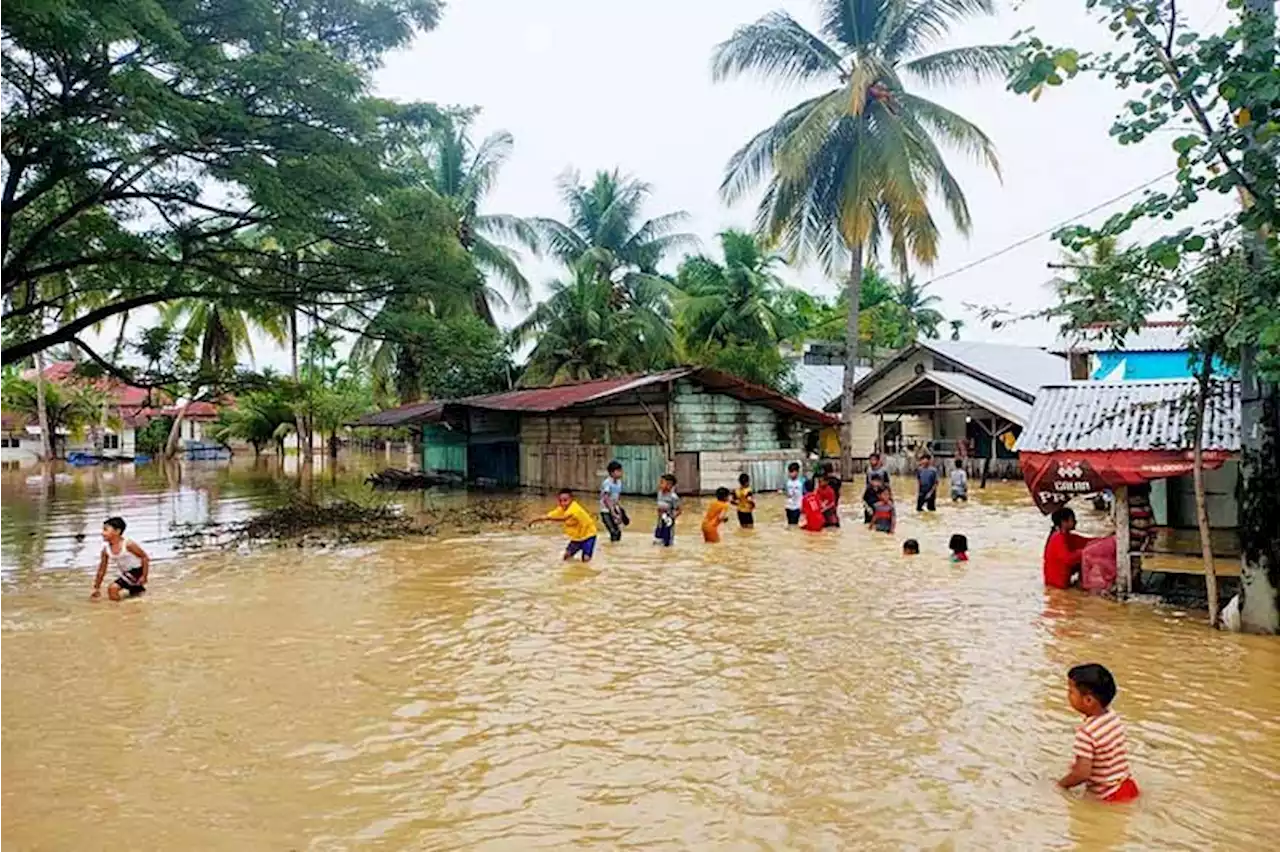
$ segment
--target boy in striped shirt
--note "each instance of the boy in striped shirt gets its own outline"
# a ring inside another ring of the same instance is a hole
[[[1117,689],[1113,675],[1102,665],[1091,663],[1072,667],[1068,673],[1068,699],[1073,709],[1085,716],[1085,722],[1077,728],[1074,747],[1074,761],[1069,773],[1057,782],[1061,788],[1070,789],[1084,782],[1089,793],[1107,802],[1126,802],[1138,798],[1139,790],[1130,773],[1125,726],[1117,713],[1109,708]]]

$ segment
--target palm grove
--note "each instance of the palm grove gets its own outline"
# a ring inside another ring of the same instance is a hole
[[[695,363],[713,365],[785,391],[795,389],[778,345],[807,339],[858,340],[849,357],[870,357],[947,328],[933,297],[904,273],[907,260],[931,260],[937,236],[924,203],[926,191],[939,188],[956,222],[968,226],[963,200],[925,128],[991,156],[986,138],[961,119],[858,67],[864,54],[887,69],[945,30],[947,4],[873,4],[841,23],[842,4],[827,4],[824,53],[790,40],[799,26],[778,14],[738,31],[716,51],[716,75],[751,69],[799,77],[827,73],[839,86],[816,112],[809,101],[733,158],[724,185],[729,200],[776,166],[755,233],[728,231],[708,248],[685,232],[686,213],[649,211],[651,187],[619,170],[560,177],[563,211],[527,219],[488,210],[485,201],[515,143],[506,132],[474,138],[475,109],[387,101],[370,94],[371,76],[384,53],[435,27],[442,9],[435,0],[256,3],[232,0],[196,4],[142,0],[49,4],[19,0],[4,18],[3,320],[6,406],[36,409],[45,389],[18,376],[17,367],[73,356],[86,376],[107,373],[177,400],[213,399],[233,391],[241,403],[225,417],[228,432],[264,448],[291,432],[329,431],[372,406]],[[786,265],[814,257],[832,271],[850,255],[858,262],[839,300],[820,299],[784,283]],[[977,49],[917,66],[924,78],[999,68],[999,50]],[[520,262],[534,253],[554,259],[564,271],[535,306]],[[252,370],[254,340],[286,345],[293,355],[288,375]],[[893,282],[868,259],[884,237],[901,274]],[[844,166],[876,147],[881,158],[860,186]],[[843,177],[802,192],[799,173],[835,168]],[[919,134],[905,159],[894,165],[890,133]],[[833,105],[862,86],[862,106],[841,118]],[[69,408],[87,425],[101,419],[101,404]],[[912,5],[940,7],[934,18],[899,15]],[[525,316],[506,334],[497,325],[502,314]],[[341,360],[334,355],[335,333],[353,344]],[[174,449],[178,428],[154,439]],[[855,32],[882,33],[861,44]]]

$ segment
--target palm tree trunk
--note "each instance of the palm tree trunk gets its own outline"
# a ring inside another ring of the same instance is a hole
[[[1193,478],[1198,530],[1206,584],[1209,626],[1218,627],[1219,601],[1212,547],[1210,522],[1206,502],[1203,462],[1203,429],[1215,347],[1210,344],[1202,354],[1203,362],[1199,371],[1193,426]]]
[[[182,426],[190,400],[189,400],[178,409],[177,414],[174,419],[166,444],[164,455],[165,459],[170,459],[177,455],[181,436]]]
[[[842,421],[841,464],[842,475],[846,479],[853,479],[854,411],[855,401],[856,368],[858,364],[860,289],[863,267],[863,248],[860,243],[851,250],[850,276],[848,283],[848,314],[846,320],[846,350],[841,411]]]
[[[50,433],[45,391],[45,379],[43,375],[44,362],[41,353],[35,353],[34,358],[36,377],[35,381],[37,393],[37,418],[41,436],[40,461],[50,461],[53,457],[53,437]]]

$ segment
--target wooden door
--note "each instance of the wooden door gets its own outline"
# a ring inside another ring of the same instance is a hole
[[[699,454],[695,452],[676,452],[675,457],[675,474],[678,480],[676,489],[677,493],[691,495],[701,494]]]

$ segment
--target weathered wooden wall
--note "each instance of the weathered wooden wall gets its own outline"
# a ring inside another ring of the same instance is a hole
[[[676,452],[768,451],[800,446],[804,429],[770,408],[742,401],[730,396],[707,391],[692,382],[679,381],[675,389],[674,411]],[[707,481],[704,467],[703,486],[705,491]]]
[[[525,415],[521,417],[520,438],[523,443],[549,445],[659,445],[665,443],[654,421],[660,425],[665,422],[666,408],[662,402],[646,402],[644,407],[636,403],[584,407],[548,415]]]
[[[566,487],[584,492],[583,501],[592,500],[607,472],[608,461],[616,459],[623,465],[623,491],[628,494],[652,494],[656,491],[658,479],[666,468],[665,448],[659,445],[543,444],[522,443],[520,447],[520,485],[547,491]]]
[[[718,487],[737,488],[739,474],[746,473],[750,476],[753,490],[760,492],[782,490],[787,476],[787,468],[790,462],[799,462],[807,475],[808,463],[805,459],[803,450],[775,449],[760,451],[702,451],[699,460],[701,493],[711,493]]]

